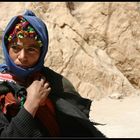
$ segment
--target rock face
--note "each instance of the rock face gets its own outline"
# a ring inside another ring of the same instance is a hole
[[[48,53],[46,57],[45,65],[60,73],[65,76],[71,81],[78,92],[84,97],[98,100],[107,96],[109,96],[112,98],[122,98],[131,95],[140,93],[140,42],[140,2],[114,2],[45,2],[0,2],[1,11],[0,14],[0,29],[4,29],[7,24],[12,17],[18,14],[23,13],[25,9],[29,9],[33,11],[47,24],[49,35],[49,46]]]

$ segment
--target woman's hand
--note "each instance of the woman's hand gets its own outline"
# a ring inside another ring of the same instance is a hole
[[[34,79],[34,80],[31,84],[27,89],[27,95],[26,100],[24,106],[25,109],[34,117],[39,106],[42,105],[43,105],[44,102],[47,98],[51,90],[51,88],[48,82],[47,82],[45,77],[43,76],[40,77],[39,75],[38,77]]]

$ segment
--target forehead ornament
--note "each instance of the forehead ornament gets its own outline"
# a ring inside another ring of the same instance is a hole
[[[21,16],[19,16],[19,23],[16,24],[14,28],[7,37],[8,43],[12,42],[13,40],[17,38],[17,39],[30,38],[35,39],[37,41],[38,45],[38,47],[42,47],[43,45],[41,40],[39,36],[35,30],[26,19],[25,19]]]

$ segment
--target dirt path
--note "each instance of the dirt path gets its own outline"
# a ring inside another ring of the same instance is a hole
[[[99,101],[93,101],[91,109],[90,117],[91,119],[92,120],[98,123],[104,124],[106,125],[96,125],[97,128],[102,132],[109,138],[140,138],[140,96],[134,96],[132,97],[127,97],[124,99],[118,100],[107,98],[103,99]]]

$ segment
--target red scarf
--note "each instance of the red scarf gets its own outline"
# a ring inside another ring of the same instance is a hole
[[[54,137],[56,137],[60,135],[59,128],[58,124],[56,119],[55,108],[51,100],[52,99],[47,98],[47,100],[46,100],[44,105],[39,107],[38,112],[37,110],[36,116],[42,123],[47,129],[50,135]],[[9,93],[0,95],[0,105],[1,109],[4,114],[11,115],[12,117],[16,115],[18,112],[20,108],[19,109],[20,102],[20,98],[18,98],[19,100],[17,101],[14,96],[12,92],[7,92]],[[7,75],[2,76],[2,74],[0,74],[0,79],[4,79],[5,81],[5,79],[1,77],[7,76],[9,78],[11,77]]]

